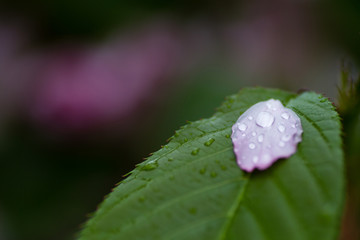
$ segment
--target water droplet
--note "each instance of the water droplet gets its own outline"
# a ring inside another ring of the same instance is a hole
[[[281,117],[284,119],[288,120],[289,118],[289,114],[285,112],[281,114]]]
[[[195,215],[197,213],[197,209],[193,207],[194,208],[190,208],[189,211],[189,213]]]
[[[264,135],[262,134],[258,136],[258,141],[259,143],[263,142],[264,138]]]
[[[225,136],[226,138],[230,138],[230,134],[226,134]]]
[[[253,162],[256,163],[258,162],[258,156],[254,156],[253,158]]]
[[[256,136],[256,132],[252,132],[252,136]]]
[[[250,116],[248,118],[250,121],[254,119],[252,118],[254,117]]]
[[[214,138],[211,138],[203,144],[206,146],[210,146],[215,140]]]
[[[281,137],[281,139],[282,141],[286,142],[290,140],[291,138],[292,137],[288,134],[287,134]]]
[[[250,143],[249,146],[250,149],[255,149],[255,144],[254,143]]]
[[[284,132],[285,130],[285,126],[281,124],[278,126],[278,130],[281,132]]]
[[[239,124],[238,125],[238,129],[241,131],[245,131],[247,129],[247,125],[246,125],[243,123]]]
[[[274,116],[271,113],[267,112],[260,112],[257,117],[256,120],[256,124],[260,126],[261,127],[269,127],[273,124],[274,120]]]
[[[203,175],[204,173],[205,175],[206,169],[207,168],[203,168],[199,170],[199,173]]]
[[[217,173],[215,172],[211,172],[210,176],[213,178],[215,178],[217,175]]]
[[[284,147],[285,145],[286,144],[282,141],[280,141],[279,144],[280,147]]]
[[[193,155],[197,155],[199,153],[200,149],[199,148],[195,148],[191,153]]]
[[[158,167],[158,163],[156,161],[152,161],[146,164],[142,167],[142,170],[149,171],[156,169]]]

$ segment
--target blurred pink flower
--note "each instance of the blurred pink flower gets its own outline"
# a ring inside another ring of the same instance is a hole
[[[80,47],[76,46],[59,49],[47,55],[43,65],[38,72],[39,83],[35,91],[35,101],[31,103],[31,114],[36,121],[56,129],[80,130],[126,117],[142,102],[156,97],[162,91],[160,82],[173,74],[182,56],[181,43],[171,27],[166,25],[154,25],[121,38],[116,38],[100,46],[90,47]]]

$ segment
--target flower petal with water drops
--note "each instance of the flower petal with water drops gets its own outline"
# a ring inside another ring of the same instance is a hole
[[[288,158],[297,151],[297,145],[301,140],[301,136],[303,131],[300,119],[291,109],[284,107],[279,100],[269,99],[269,100],[257,103],[251,107],[241,115],[232,128],[232,134],[231,136],[238,165],[244,171],[251,172],[255,169],[263,170],[269,167],[276,161],[281,158]]]

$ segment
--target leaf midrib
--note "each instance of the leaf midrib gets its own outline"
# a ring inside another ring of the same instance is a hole
[[[243,176],[246,178],[246,181],[243,186],[239,191],[239,192],[234,202],[230,208],[226,215],[227,216],[227,220],[224,223],[221,229],[217,239],[220,240],[225,240],[228,232],[232,225],[234,221],[236,212],[239,210],[241,203],[243,199],[250,179],[251,174],[250,172],[247,176]]]

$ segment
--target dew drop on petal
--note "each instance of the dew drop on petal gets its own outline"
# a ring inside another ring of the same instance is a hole
[[[285,131],[285,126],[281,124],[278,126],[278,129],[281,133]]]
[[[271,166],[276,160],[283,158],[287,158],[296,152],[297,145],[301,140],[301,136],[303,132],[300,119],[291,109],[285,108],[279,100],[269,99],[268,101],[260,102],[252,106],[242,114],[232,128],[233,132],[231,136],[238,165],[243,171],[251,172],[255,169],[263,170]]]
[[[257,117],[256,120],[256,124],[260,126],[261,127],[266,128],[264,127],[269,127],[273,124],[274,120],[274,116],[271,113],[267,112],[260,112]]]
[[[281,139],[282,141],[286,142],[290,140],[291,138],[292,137],[288,134],[284,135],[281,137]]]
[[[285,112],[281,114],[281,117],[286,120],[290,119],[289,118],[289,114]]]
[[[238,129],[241,131],[245,131],[247,129],[247,125],[246,125],[242,123],[238,125]]]

